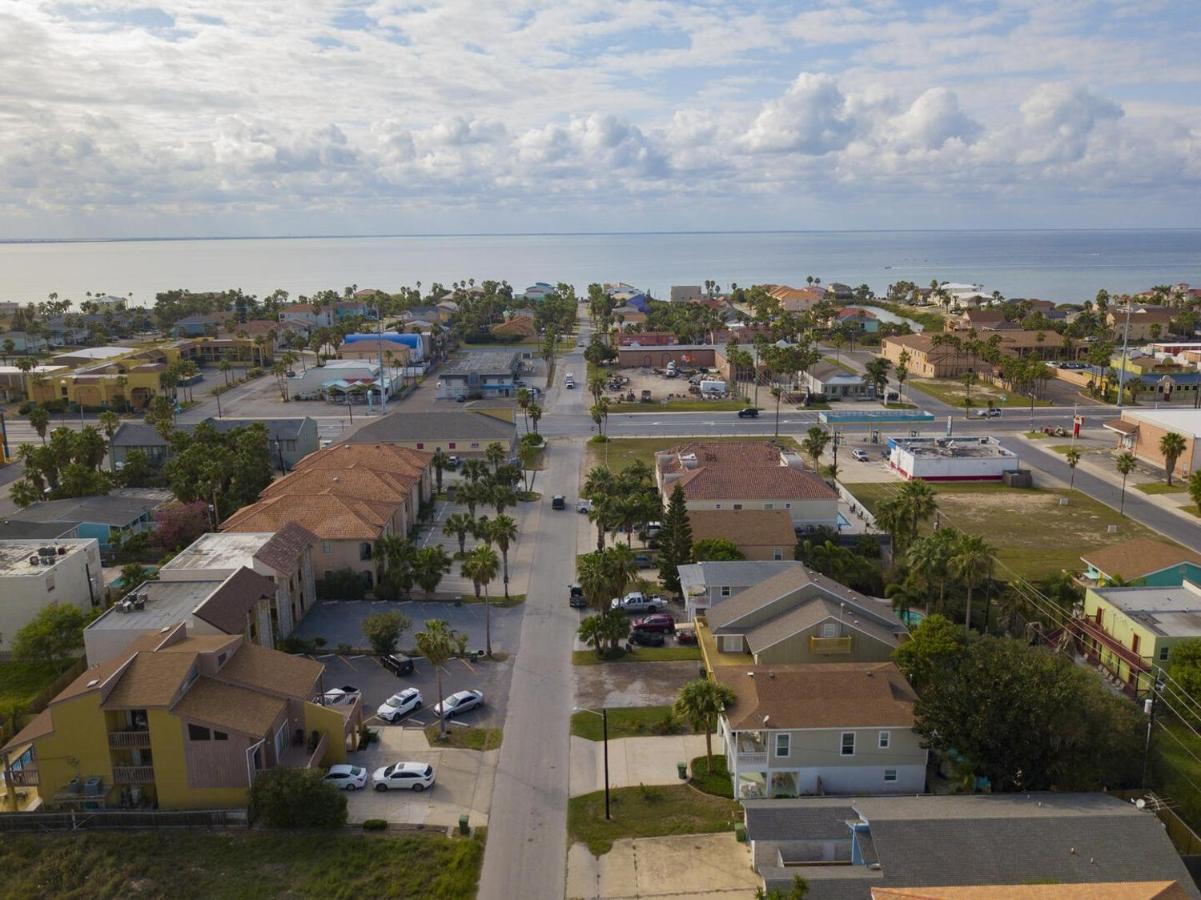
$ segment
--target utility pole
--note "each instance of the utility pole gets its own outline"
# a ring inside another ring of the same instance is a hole
[[[377,348],[380,384],[380,416],[385,415],[387,411],[387,392],[390,386],[390,378],[385,384],[384,359],[382,347],[383,342],[382,331],[382,311],[380,302],[377,295],[376,307],[377,317]]]
[[[1143,764],[1142,769],[1141,788],[1147,788],[1149,765],[1157,697],[1164,684],[1159,679],[1158,668],[1153,674],[1151,692],[1144,705],[1148,720],[1145,742]]]
[[[1131,298],[1126,297],[1126,310],[1122,352],[1121,359],[1121,367],[1119,371],[1119,378],[1117,406],[1120,410],[1123,406],[1124,396],[1124,387],[1126,372],[1131,311],[1132,307]]]

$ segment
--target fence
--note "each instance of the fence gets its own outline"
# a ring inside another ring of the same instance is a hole
[[[156,811],[96,810],[58,812],[0,813],[0,832],[35,831],[70,831],[92,829],[220,828],[248,827],[249,822],[246,810],[238,809],[217,809],[219,810]]]
[[[50,701],[86,669],[86,660],[81,658],[76,660],[30,701],[14,710],[0,712],[0,744],[5,743],[21,729],[24,720],[41,712],[48,706]]]

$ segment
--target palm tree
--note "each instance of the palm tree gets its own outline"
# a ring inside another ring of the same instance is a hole
[[[436,544],[418,549],[412,558],[411,565],[414,579],[428,597],[436,590],[444,575],[450,572],[452,568],[452,561],[442,546]]]
[[[505,509],[516,505],[517,497],[512,487],[508,483],[499,482],[488,485],[487,490],[487,499],[496,510],[498,516],[503,515]]]
[[[386,577],[398,588],[406,594],[410,591],[413,580],[412,561],[416,549],[409,539],[391,534],[385,534],[376,541],[376,554],[384,561]]]
[[[449,456],[439,447],[434,452],[431,462],[435,472],[436,484],[436,491],[441,494],[443,481],[443,471],[450,466],[450,461]]]
[[[944,528],[915,540],[909,545],[905,558],[911,570],[926,583],[927,597],[925,605],[925,614],[930,614],[929,593],[937,581],[939,588],[938,612],[943,612],[945,603],[945,593],[951,547],[956,539],[957,533],[954,529]]]
[[[1172,475],[1177,461],[1186,449],[1187,445],[1183,436],[1174,432],[1169,432],[1162,436],[1159,443],[1159,449],[1164,458],[1168,485],[1172,485]]]
[[[732,689],[725,685],[705,678],[701,678],[684,685],[680,690],[673,706],[675,713],[688,720],[695,730],[704,729],[706,740],[706,759],[708,772],[712,773],[712,733],[716,729],[719,717],[726,707],[734,704],[736,697]]]
[[[497,471],[506,458],[506,452],[504,446],[498,442],[491,442],[485,449],[485,461],[493,467],[493,474]]]
[[[814,472],[819,470],[821,457],[831,438],[830,434],[819,426],[814,426],[809,428],[802,443],[802,448],[811,460]]]
[[[529,420],[528,411],[530,406],[533,401],[533,396],[531,392],[528,388],[520,388],[517,393],[517,404],[522,411],[525,418],[526,431],[529,432]]]
[[[470,517],[474,520],[476,508],[479,504],[486,501],[484,486],[476,482],[469,481],[464,484],[460,484],[456,492],[456,501],[467,506]]]
[[[499,568],[499,561],[495,552],[489,546],[477,546],[462,563],[461,570],[462,577],[471,578],[477,602],[480,598],[480,590],[483,585],[484,595],[486,634],[486,654],[492,656],[490,632],[490,601],[487,589],[488,584],[495,578]]]
[[[232,369],[232,365],[227,358],[222,358],[218,364],[218,370],[223,374],[225,386],[229,386],[229,374]]]
[[[473,484],[477,483],[487,476],[487,467],[484,461],[477,459],[466,460],[462,468],[462,473],[469,483]]]
[[[437,693],[440,701],[443,697],[442,684],[442,668],[448,660],[454,657],[461,646],[458,635],[444,620],[426,620],[425,629],[415,635],[416,648],[435,670]],[[446,739],[446,716],[440,718],[440,739]]]
[[[444,523],[443,532],[445,536],[455,536],[459,544],[459,556],[465,556],[465,542],[467,534],[473,531],[475,523],[474,517],[468,513],[456,512],[449,515]]]
[[[948,562],[950,573],[967,587],[967,595],[965,619],[965,632],[970,635],[973,590],[991,577],[996,563],[994,550],[981,536],[963,533],[958,538]]]
[[[516,541],[518,533],[517,522],[511,517],[499,513],[489,526],[491,537],[500,551],[502,560],[504,594],[505,600],[509,601],[509,582],[508,553],[512,543]]]
[[[1081,458],[1081,453],[1073,447],[1067,450],[1065,454],[1065,460],[1070,470],[1070,475],[1069,490],[1074,489],[1074,480],[1075,470]]]
[[[112,449],[112,443],[115,433],[119,427],[120,421],[118,416],[113,410],[106,410],[99,415],[99,423],[106,437],[109,446],[110,470],[115,472],[115,455]]]
[[[543,410],[541,406],[537,403],[531,403],[527,411],[528,416],[533,426],[534,433],[538,433],[538,423],[542,416]]]
[[[1120,515],[1124,516],[1124,500],[1127,478],[1130,472],[1134,470],[1136,462],[1135,458],[1131,452],[1127,451],[1119,455],[1115,461],[1115,465],[1118,471],[1122,476],[1122,482],[1120,506]]]
[[[580,640],[586,644],[592,645],[598,658],[603,656],[604,646],[608,638],[605,616],[595,614],[586,617],[581,621],[577,632]]]
[[[899,507],[908,520],[908,534],[911,539],[917,535],[920,523],[933,517],[938,508],[935,492],[924,479],[914,478],[904,483],[896,494]]]
[[[28,414],[29,422],[41,439],[43,446],[46,442],[46,434],[50,421],[50,414],[48,410],[40,406],[34,406]]]

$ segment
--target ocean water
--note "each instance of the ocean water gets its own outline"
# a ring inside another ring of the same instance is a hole
[[[855,286],[865,282],[880,292],[897,279],[927,284],[932,280],[981,283],[987,291],[1066,302],[1092,298],[1101,287],[1113,292],[1133,292],[1158,284],[1184,282],[1201,286],[1201,229],[1180,230],[903,231],[415,236],[0,243],[0,300],[40,301],[51,292],[81,302],[87,291],[132,297],[135,303],[152,303],[156,292],[173,288],[200,290],[236,288],[261,296],[281,287],[293,296],[353,285],[393,290],[403,285],[504,278],[519,289],[535,281],[572,282],[581,293],[592,281],[625,281],[664,297],[672,284],[700,284],[711,278],[723,286],[770,282],[803,285],[808,275]]]

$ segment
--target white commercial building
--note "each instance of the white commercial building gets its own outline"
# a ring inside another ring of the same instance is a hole
[[[74,606],[87,613],[103,601],[102,572],[98,540],[92,539],[73,539],[69,540],[0,540],[0,651],[10,651],[17,632],[48,606],[54,603]]]
[[[943,437],[894,438],[888,440],[890,467],[907,480],[919,478],[929,481],[1000,481],[1006,472],[1017,472],[1021,464],[1016,453],[1002,446],[994,437],[957,436]]]

